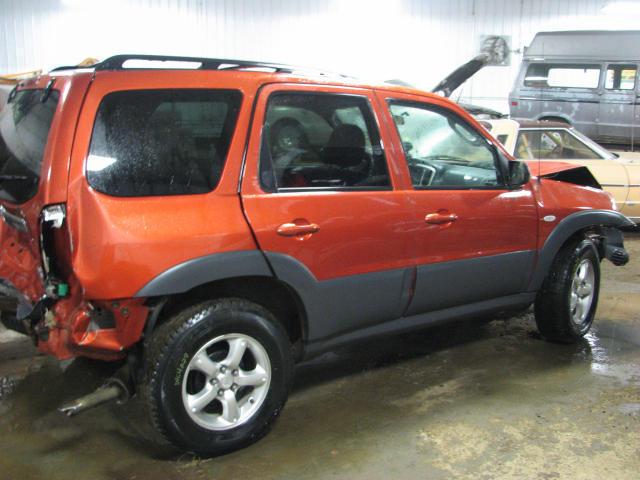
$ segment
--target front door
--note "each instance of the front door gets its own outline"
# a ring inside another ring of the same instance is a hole
[[[398,182],[397,173],[389,167],[383,145],[390,143],[379,128],[373,105],[375,98],[369,90],[355,88],[280,84],[262,88],[256,107],[242,186],[242,202],[249,223],[276,276],[294,288],[307,309],[307,338],[311,342],[399,317],[406,307],[413,271],[412,240],[409,203],[405,192],[393,189]]]
[[[458,307],[477,302],[497,300],[521,293],[526,289],[534,264],[537,239],[537,210],[530,184],[514,191],[506,188],[499,172],[497,150],[481,132],[481,127],[436,99],[405,95],[390,96],[380,93],[380,101],[388,106],[389,124],[394,125],[398,149],[404,153],[414,189],[409,192],[413,208],[412,224],[416,246],[417,277],[414,296],[406,315]]]

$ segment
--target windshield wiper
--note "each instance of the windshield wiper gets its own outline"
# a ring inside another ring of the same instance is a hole
[[[426,160],[436,160],[443,161],[454,162],[458,164],[466,165],[470,163],[469,161],[461,158],[449,155],[443,154],[441,155],[436,155],[428,156],[421,159]]]
[[[25,181],[30,180],[30,177],[29,177],[25,175],[18,175],[4,174],[0,174],[0,181],[6,181],[4,180],[11,181],[17,181],[15,180],[21,181]]]

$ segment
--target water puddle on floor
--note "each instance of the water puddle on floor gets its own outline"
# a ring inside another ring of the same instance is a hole
[[[576,345],[550,344],[539,337],[530,311],[507,321],[467,322],[373,341],[333,352],[298,366],[294,390],[272,434],[248,449],[214,460],[200,460],[151,444],[142,401],[138,397],[124,406],[104,406],[70,420],[57,412],[56,407],[99,386],[114,367],[81,359],[63,364],[35,354],[32,344],[0,343],[0,452],[0,478],[63,480],[71,478],[111,479],[290,478],[301,479],[334,476],[341,478],[453,478],[480,471],[519,475],[511,478],[561,478],[563,458],[597,469],[597,464],[607,464],[613,478],[634,478],[623,473],[640,471],[637,447],[640,443],[640,298],[636,286],[637,270],[604,270],[603,278],[613,274],[617,283],[605,284],[594,329]],[[516,460],[528,459],[533,470],[520,470]],[[574,452],[578,441],[581,454]]]

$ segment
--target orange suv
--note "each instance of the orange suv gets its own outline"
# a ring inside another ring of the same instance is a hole
[[[584,166],[545,163],[532,177],[526,164],[516,161],[467,113],[446,99],[409,88],[364,84],[352,79],[278,65],[231,60],[130,55],[113,57],[89,68],[63,68],[18,84],[0,118],[0,290],[18,300],[15,314],[2,313],[5,325],[31,336],[40,350],[62,359],[78,356],[123,361],[122,374],[94,393],[63,408],[72,415],[102,401],[137,392],[145,399],[151,420],[160,436],[182,449],[202,455],[222,454],[251,444],[267,433],[286,402],[295,362],[362,338],[395,333],[448,320],[534,306],[541,335],[553,341],[572,342],[589,330],[597,304],[601,258],[622,265],[628,260],[620,230],[632,226]]]

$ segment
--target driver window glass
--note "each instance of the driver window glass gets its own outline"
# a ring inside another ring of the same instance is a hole
[[[385,158],[382,150],[380,136],[368,100],[361,96],[347,95],[289,92],[273,94],[269,99],[262,134],[260,161],[260,176],[262,187],[267,191],[281,191],[307,189],[336,190],[363,190],[390,189],[391,185]]]
[[[391,102],[390,109],[402,143],[414,187],[419,188],[491,188],[499,185],[494,150],[483,136],[454,114],[438,107]]]
[[[596,153],[566,130],[543,130],[525,131],[523,130],[519,132],[515,150],[516,159],[536,159],[559,160],[584,159],[601,159]]]

